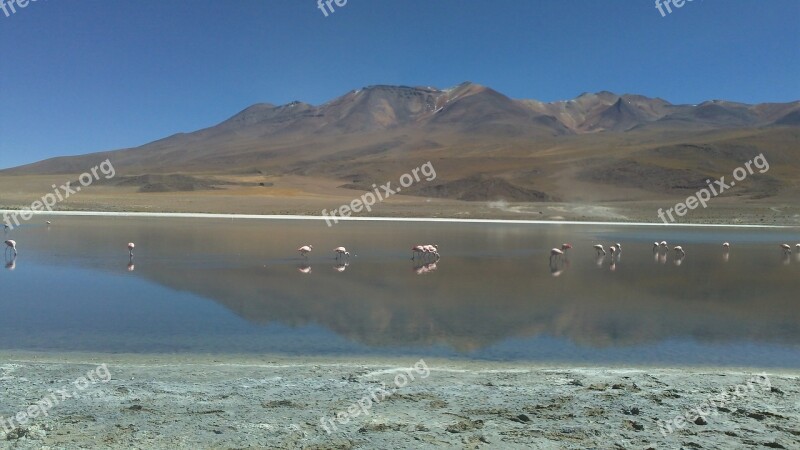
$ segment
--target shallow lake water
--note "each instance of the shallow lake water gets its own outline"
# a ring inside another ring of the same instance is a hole
[[[294,355],[406,355],[598,365],[719,365],[800,368],[800,255],[784,256],[777,244],[800,242],[800,230],[575,225],[390,222],[344,222],[328,228],[323,221],[114,217],[54,217],[49,228],[41,217],[5,235],[18,242],[19,255],[0,269],[0,348],[12,350],[195,353],[276,353]],[[411,260],[411,246],[418,243],[439,243],[442,257],[434,266]],[[593,244],[611,245],[618,242],[624,247],[618,260],[596,258]],[[686,257],[677,261],[674,252],[653,253],[654,240],[684,246]],[[550,249],[566,241],[575,246],[564,259],[550,263]],[[352,253],[346,264],[335,259],[332,248],[342,245]],[[297,254],[296,248],[306,243],[315,245],[308,261]],[[136,242],[135,258],[130,264],[126,243]],[[725,240],[733,244],[727,259],[720,244]]]

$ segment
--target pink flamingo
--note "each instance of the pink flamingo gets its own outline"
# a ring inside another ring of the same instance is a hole
[[[724,242],[722,245],[725,250],[727,251],[730,247],[730,243],[728,242]]]
[[[682,247],[680,246],[675,246],[674,249],[675,252],[680,254],[680,258],[683,258],[686,254]]]
[[[12,240],[7,240],[4,242],[6,246],[5,252],[6,250],[6,253],[9,249],[13,250],[13,252],[15,257],[17,256],[16,241]]]
[[[596,245],[593,246],[593,247],[596,251],[598,256],[600,256],[602,252],[603,257],[604,256],[606,255],[606,252],[603,246],[604,245],[598,244]]]
[[[425,252],[425,253],[434,255],[437,259],[441,256],[439,255],[438,250],[438,244],[429,244],[424,246]]]
[[[133,258],[133,253],[135,246],[136,245],[132,242],[129,242],[127,245],[128,251],[129,249],[129,254],[130,258]]]
[[[550,256],[550,258],[551,262],[553,258],[556,257],[556,258],[561,257],[565,255],[566,251],[572,248],[572,245],[567,243],[563,243],[561,249],[557,248],[555,248],[551,249]]]
[[[784,251],[784,253],[789,254],[791,253],[791,246],[788,244],[781,244],[780,246]]]
[[[422,255],[425,251],[425,246],[423,245],[416,245],[412,247],[412,260],[416,258],[417,255]]]
[[[350,256],[350,254],[346,249],[345,247],[338,247],[332,250],[337,253],[336,258],[338,259],[341,257]]]
[[[299,247],[297,250],[300,254],[303,257],[307,259],[308,255],[312,250],[313,249],[313,245],[306,245]]]
[[[659,248],[659,244],[658,242],[654,242],[653,251],[653,252],[657,252]]]

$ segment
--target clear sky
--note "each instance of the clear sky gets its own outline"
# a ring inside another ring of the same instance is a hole
[[[282,104],[296,99],[317,105],[354,89],[373,84],[427,85],[445,88],[467,80],[487,85],[512,97],[554,101],[601,90],[661,97],[674,103],[695,103],[712,98],[754,103],[800,100],[800,0],[692,0],[663,18],[650,0],[349,0],[326,18],[313,0],[208,0],[186,1],[34,0],[8,16],[0,12],[0,167],[9,167],[50,157],[137,146],[179,132],[191,131],[217,123],[256,102]]]

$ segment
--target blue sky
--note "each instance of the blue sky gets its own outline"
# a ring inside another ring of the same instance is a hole
[[[430,85],[444,88],[468,80],[487,85],[512,97],[554,101],[601,90],[661,97],[674,103],[692,103],[719,98],[749,103],[800,100],[800,0],[693,0],[663,18],[651,0],[541,0],[352,0],[325,18],[314,0],[169,1],[37,0],[7,17],[0,12],[0,167],[9,167],[50,157],[137,146],[179,132],[191,131],[217,123],[256,102],[282,104],[296,99],[317,105],[356,88],[373,84]]]

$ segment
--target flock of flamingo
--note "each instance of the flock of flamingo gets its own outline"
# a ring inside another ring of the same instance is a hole
[[[420,263],[413,268],[417,274],[424,274],[436,270],[440,256],[438,244],[420,244],[412,247],[412,260]],[[554,277],[560,275],[568,264],[566,260],[566,252],[574,247],[570,243],[563,243],[560,248],[553,248],[550,252],[550,260],[551,272]],[[333,249],[337,263],[335,267],[337,271],[342,272],[348,267],[350,254],[345,247],[341,246]],[[656,262],[665,263],[669,247],[667,241],[653,242],[653,252]],[[608,247],[611,257],[610,269],[614,271],[621,256],[622,246],[619,242]],[[6,259],[11,251],[13,255],[10,265],[12,269],[18,253],[16,240],[9,239],[4,241]],[[601,268],[607,254],[605,247],[601,244],[597,244],[592,247],[597,252],[597,266]],[[677,256],[675,264],[680,265],[687,254],[681,245],[671,248]],[[297,250],[300,255],[307,260],[309,255],[313,250],[313,245],[302,245]],[[129,241],[127,245],[130,259],[128,269],[133,270],[133,262],[135,243]],[[779,247],[787,258],[792,252],[792,245],[783,243]],[[723,255],[724,262],[729,260],[730,243],[725,241],[722,245],[724,250]],[[306,264],[297,268],[302,273],[311,273],[311,265]],[[800,258],[800,244],[796,244],[796,251]],[[4,228],[8,233],[8,225]],[[51,224],[48,220],[47,225]]]
[[[421,275],[429,273],[437,269],[437,263],[440,258],[437,244],[425,244],[421,245],[416,245],[411,248],[412,252],[412,261],[419,262],[413,269],[416,273]],[[345,247],[341,246],[333,249],[337,263],[333,268],[340,272],[345,271],[349,264],[349,258],[350,254]],[[309,255],[313,250],[313,245],[308,244],[300,247],[297,250],[300,255],[307,260]],[[298,271],[305,274],[311,273],[311,267],[308,263],[298,266]]]
[[[574,247],[568,243],[563,243],[560,248],[553,248],[550,252],[550,267],[552,276],[560,276],[568,265],[566,258],[566,252]],[[667,260],[667,255],[670,250],[668,243],[664,241],[653,243],[653,252],[655,261],[664,264]],[[619,242],[608,247],[611,254],[611,261],[609,267],[612,271],[616,270],[616,264],[620,259],[622,251],[622,246]],[[597,257],[596,263],[598,267],[602,267],[607,253],[605,247],[601,244],[597,244],[592,247],[596,251]],[[681,265],[686,255],[686,251],[679,245],[672,248],[676,255],[675,265]],[[784,260],[784,264],[788,264],[788,257],[792,252],[792,247],[788,244],[780,244],[780,248],[787,259]],[[728,262],[730,254],[730,243],[725,241],[722,245],[723,249],[723,261]],[[800,244],[796,244],[798,259],[800,261]]]

